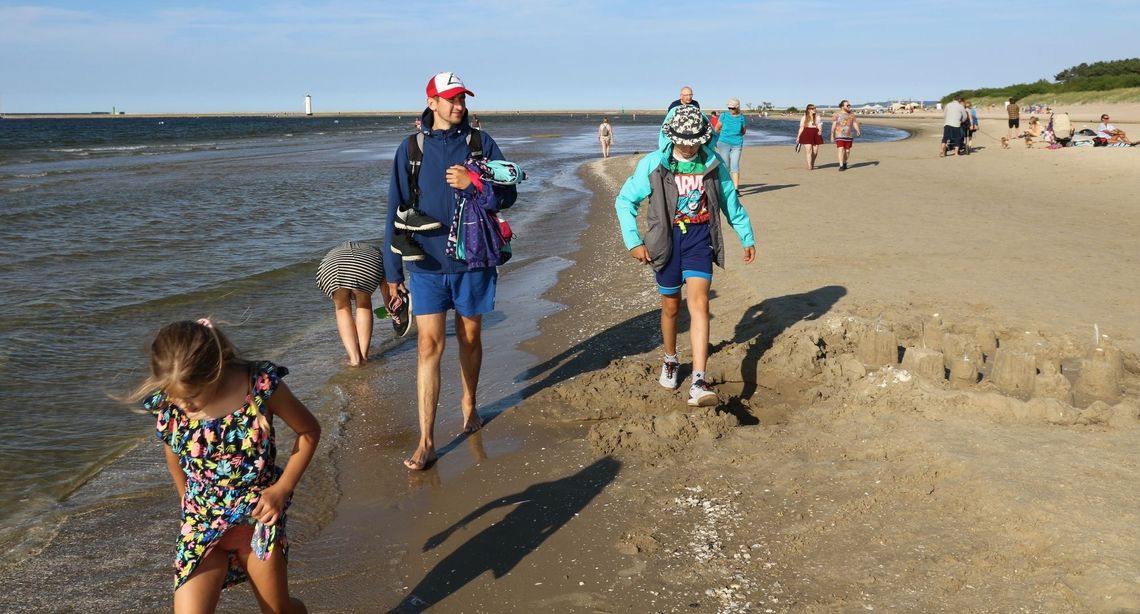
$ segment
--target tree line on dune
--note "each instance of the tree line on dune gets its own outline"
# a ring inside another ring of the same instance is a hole
[[[1020,100],[1029,96],[1088,91],[1104,91],[1125,88],[1140,88],[1140,58],[1084,63],[1063,70],[1056,74],[1053,81],[1043,79],[1030,83],[1025,83],[993,88],[963,89],[945,95],[940,101],[946,103],[960,96],[969,99],[991,98]]]

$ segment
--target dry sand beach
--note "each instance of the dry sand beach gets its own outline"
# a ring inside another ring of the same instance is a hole
[[[851,170],[838,174],[825,145],[819,170],[808,173],[790,147],[750,149],[744,155],[742,195],[758,232],[759,262],[745,268],[737,245],[714,283],[712,368],[726,404],[719,411],[687,409],[681,393],[665,391],[655,381],[660,352],[655,293],[650,272],[627,257],[618,237],[611,205],[615,191],[635,162],[630,157],[589,164],[584,171],[595,192],[590,228],[553,296],[571,307],[543,322],[542,335],[525,345],[544,362],[529,372],[534,394],[491,424],[487,432],[543,428],[518,450],[475,465],[422,501],[390,563],[404,571],[404,604],[437,603],[432,611],[755,612],[811,611],[1140,612],[1140,498],[1135,487],[1140,426],[1140,322],[1135,319],[1140,150],[1003,150],[984,137],[976,154],[958,159],[937,159],[938,122],[902,123],[916,133],[905,142],[855,146]]]
[[[627,256],[617,233],[612,198],[636,160],[628,156],[589,164],[582,171],[594,192],[588,231],[551,297],[570,306],[542,322],[540,334],[523,345],[539,362],[517,376],[530,381],[521,404],[502,413],[478,436],[457,442],[435,469],[398,485],[401,496],[389,496],[394,467],[346,453],[341,475],[350,477],[335,523],[297,554],[294,578],[314,609],[325,611],[383,610],[402,602],[405,611],[472,612],[820,612],[853,611],[966,612],[1140,612],[1140,497],[1135,486],[1140,438],[1140,322],[1135,319],[1140,150],[1002,149],[983,133],[974,156],[937,159],[940,121],[905,120],[915,136],[903,142],[855,146],[850,171],[839,174],[825,145],[819,170],[808,172],[791,147],[752,148],[745,152],[741,192],[758,234],[759,261],[745,268],[738,245],[714,283],[711,369],[725,403],[717,410],[686,408],[682,393],[663,390],[655,381],[661,351],[652,274]],[[390,410],[379,399],[348,424],[347,450],[377,446],[360,426]],[[345,555],[359,563],[333,573],[326,565]]]

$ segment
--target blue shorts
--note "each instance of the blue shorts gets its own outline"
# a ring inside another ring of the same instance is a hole
[[[413,273],[409,276],[408,287],[411,297],[413,315],[425,315],[446,312],[453,308],[459,315],[467,317],[479,316],[493,311],[497,284],[497,268],[486,268],[464,272],[437,274]]]
[[[716,147],[717,151],[728,165],[730,173],[738,173],[740,164],[742,145],[731,145],[723,142],[719,142]]]
[[[670,296],[679,293],[684,282],[691,277],[698,277],[712,281],[712,268],[714,259],[708,224],[689,224],[683,233],[681,227],[676,225],[672,226],[673,246],[671,257],[662,270],[655,273],[660,295]]]

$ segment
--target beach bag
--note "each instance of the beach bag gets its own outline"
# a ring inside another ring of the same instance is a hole
[[[475,194],[470,197],[456,190],[457,203],[445,249],[448,257],[466,264],[469,270],[474,269],[501,266],[513,256],[510,244],[513,234],[508,223],[499,218],[492,183],[478,179],[476,167],[469,163],[468,169],[472,176]]]
[[[1092,141],[1095,147],[1102,147],[1108,145],[1108,139],[1103,137],[1093,137]]]

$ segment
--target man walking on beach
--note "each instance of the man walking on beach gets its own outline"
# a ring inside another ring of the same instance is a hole
[[[440,388],[440,365],[444,344],[447,311],[455,310],[455,335],[458,342],[462,389],[461,407],[465,433],[475,432],[483,425],[476,408],[476,395],[482,359],[481,330],[482,316],[493,310],[498,275],[495,267],[468,269],[467,264],[447,257],[445,251],[448,235],[455,212],[457,190],[473,197],[475,188],[463,163],[478,150],[486,160],[504,160],[495,140],[469,126],[466,96],[475,96],[454,73],[446,72],[433,76],[426,86],[427,106],[421,117],[423,139],[418,173],[413,172],[408,146],[418,140],[415,134],[397,148],[389,190],[384,253],[385,276],[393,295],[405,291],[404,263],[410,274],[407,285],[413,298],[412,310],[418,329],[417,391],[420,433],[418,448],[404,463],[411,470],[424,470],[432,465],[437,457],[434,441],[434,428]],[[397,210],[414,204],[418,214],[443,222],[414,234],[424,256],[413,261],[392,251]],[[515,186],[496,186],[494,192],[499,210],[511,206],[518,195]],[[419,177],[413,186],[413,174]]]
[[[724,267],[724,244],[720,216],[724,213],[744,248],[744,263],[750,264],[756,255],[750,220],[719,155],[707,144],[713,134],[708,120],[696,106],[683,105],[670,114],[661,128],[665,138],[659,149],[642,158],[616,198],[615,206],[624,242],[634,260],[653,266],[661,299],[661,326],[665,353],[659,383],[672,390],[678,385],[677,321],[680,307],[682,286],[686,286],[693,360],[693,374],[687,402],[689,406],[716,406],[720,400],[705,378],[710,327],[709,296],[714,263]],[[637,226],[637,214],[641,201],[649,201],[647,233],[643,240]]]
[[[676,107],[684,105],[691,105],[700,108],[699,102],[693,99],[694,94],[692,88],[686,85],[681,88],[680,93],[680,97],[669,105],[667,111],[674,109]]]
[[[960,147],[964,147],[965,134],[962,127],[963,123],[968,123],[968,115],[962,102],[963,98],[960,96],[946,104],[944,111],[944,123],[940,157],[947,156],[948,147],[952,147],[952,155],[956,155]]]
[[[836,143],[839,166],[839,171],[846,171],[848,162],[854,138],[861,135],[861,128],[854,113],[850,110],[850,104],[848,100],[844,100],[839,104],[839,108],[833,117],[832,126],[829,138]]]

